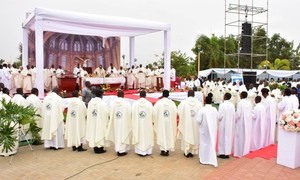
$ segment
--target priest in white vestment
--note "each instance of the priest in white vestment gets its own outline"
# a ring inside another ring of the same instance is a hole
[[[37,88],[33,88],[31,91],[31,93],[26,99],[26,104],[27,106],[31,106],[35,108],[36,112],[36,114],[37,114],[41,116],[42,114],[42,103],[38,96],[39,92]],[[38,127],[42,128],[43,126],[43,122],[41,117],[36,117],[36,119],[35,119],[38,126]]]
[[[63,126],[64,124],[63,120],[64,118],[63,113],[64,109],[63,104],[63,99],[58,95],[59,91],[58,88],[54,88],[52,92],[48,93],[43,102],[42,107],[43,128],[42,131],[42,140],[44,140],[44,147],[56,150],[63,148],[64,148],[64,136],[63,138],[64,130]]]
[[[161,151],[160,155],[164,156],[168,156],[169,155],[169,151],[174,151],[175,149],[176,134],[177,124],[176,120],[177,116],[177,108],[175,104],[172,100],[168,99],[169,95],[169,91],[164,89],[163,94],[163,98],[156,102],[154,106],[153,118],[154,120],[154,129],[157,135],[157,144],[158,144]]]
[[[280,119],[283,112],[287,111],[288,110],[292,110],[293,108],[293,102],[291,98],[291,90],[288,88],[287,87],[284,91],[284,94],[282,100],[278,103],[279,117],[276,119]]]
[[[264,98],[263,105],[265,106],[266,112],[265,124],[265,128],[264,133],[265,131],[264,138],[264,146],[268,146],[275,143],[275,137],[276,121],[277,109],[276,105],[277,105],[275,98],[271,97],[269,94],[269,89],[265,88],[264,87],[261,91],[262,95],[265,99]]]
[[[23,95],[24,95],[23,93],[23,89],[21,88],[17,88],[16,93],[12,98],[11,101],[16,104],[22,106],[26,106],[26,101]]]
[[[137,68],[136,72],[137,70],[136,76],[135,74],[137,81],[137,88],[145,88],[145,84],[146,80],[144,71],[145,71],[143,67],[142,68],[142,64],[139,64],[141,65]]]
[[[109,109],[107,103],[102,99],[103,95],[103,93],[102,89],[98,88],[93,91],[95,95],[95,97],[90,100],[88,104],[87,117],[87,124],[86,139],[89,143],[89,147],[94,148],[94,152],[97,154],[105,153],[107,151],[103,148],[111,146],[108,140],[106,140],[105,136],[107,129],[109,121]]]
[[[230,101],[231,97],[231,93],[225,93],[224,98],[224,102],[220,104],[218,114],[218,119],[220,122],[219,126],[218,143],[218,157],[224,159],[229,158],[229,156],[232,152],[233,142],[234,128],[235,114],[235,110],[234,106]]]
[[[201,164],[208,164],[212,165],[216,167],[218,166],[216,151],[217,128],[218,112],[216,108],[211,105],[212,101],[212,97],[207,95],[206,100],[206,105],[202,108],[200,110],[197,116],[197,121],[199,125],[199,159]]]
[[[32,81],[32,75],[28,65],[21,71],[21,75],[23,76],[23,92],[26,93],[30,93],[33,86]]]
[[[108,127],[108,129],[106,135],[106,139],[111,141],[114,142],[115,146],[115,152],[116,150],[118,156],[125,156],[130,149],[131,133],[132,128],[131,115],[131,106],[129,102],[124,99],[124,92],[120,89],[118,92],[118,98],[111,104],[110,115],[110,121]]]
[[[132,68],[127,71],[127,83],[126,81],[128,88],[129,89],[133,89],[137,87],[137,81],[135,75],[135,70],[133,65]]]
[[[100,66],[96,68],[93,73],[97,76],[95,77],[101,77],[102,78],[106,77],[106,73],[102,66],[103,65],[98,65]]]
[[[243,91],[240,95],[241,99],[237,106],[237,109],[235,117],[235,126],[234,147],[234,156],[241,157],[249,153],[250,151],[251,129],[252,131],[252,105],[250,101],[246,99],[247,97],[247,92]]]
[[[178,138],[181,139],[181,149],[184,153],[185,158],[186,157],[192,157],[195,155],[193,154],[198,154],[198,150],[199,136],[198,132],[199,128],[196,118],[199,111],[202,106],[202,104],[194,97],[196,93],[192,90],[188,90],[188,98],[181,102],[178,107],[179,122],[178,127]]]
[[[252,111],[252,134],[251,138],[250,151],[254,151],[264,147],[265,134],[266,130],[266,110],[265,106],[261,103],[261,96],[256,96],[255,98],[255,102],[256,104],[253,110]],[[265,89],[267,88],[262,88]]]
[[[73,99],[72,97],[70,100],[68,106],[68,110],[66,120],[66,129],[65,138],[67,141],[67,147],[72,147],[72,151],[76,151],[80,152],[85,151],[87,150],[83,148],[83,144],[87,143],[86,142],[86,116],[87,112],[85,104],[79,97],[78,91],[76,90],[72,92]]]
[[[152,150],[154,145],[154,141],[153,120],[153,105],[146,98],[146,92],[144,91],[140,91],[140,99],[136,100],[132,105],[132,144],[135,145],[135,153],[142,157],[144,157],[152,154]]]

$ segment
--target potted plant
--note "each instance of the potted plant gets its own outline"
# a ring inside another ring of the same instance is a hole
[[[33,141],[37,140],[41,137],[39,137],[39,131],[42,129],[37,126],[36,119],[36,117],[39,116],[36,112],[35,108],[31,106],[26,107],[18,105],[12,102],[11,101],[7,102],[3,99],[0,103],[0,155],[8,156],[9,155],[14,154],[17,152],[19,140],[19,132],[20,134],[21,126],[24,125],[29,124],[29,129],[25,132],[23,133],[27,134],[29,131],[32,135]]]

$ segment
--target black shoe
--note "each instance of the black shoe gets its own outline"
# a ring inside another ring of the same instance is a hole
[[[117,154],[119,156],[123,156],[127,155],[127,152],[119,153],[118,151]]]
[[[223,159],[225,159],[225,155],[219,155],[216,157]]]
[[[77,151],[77,147],[76,146],[72,146],[72,150],[75,151]]]
[[[192,153],[188,153],[188,157],[193,157],[194,155]]]
[[[141,157],[146,157],[148,155],[146,154],[147,155],[138,154],[136,155],[139,155]]]
[[[77,149],[78,153],[79,152],[87,151],[87,149],[85,149],[82,147],[82,143]]]
[[[189,154],[185,154],[184,152],[184,156],[187,158],[189,158]]]
[[[101,154],[106,152],[106,149],[105,151],[103,147],[97,148],[99,147],[94,147],[94,152],[97,154]]]
[[[229,159],[229,155],[224,155],[225,160],[226,159]]]
[[[161,151],[160,155],[163,156],[168,156],[169,154],[169,152],[167,151]]]

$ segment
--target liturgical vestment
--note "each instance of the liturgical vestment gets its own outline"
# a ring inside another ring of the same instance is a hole
[[[220,122],[219,126],[218,143],[218,154],[223,155],[229,155],[232,153],[233,141],[234,130],[235,114],[235,110],[234,106],[229,100],[225,100],[224,103],[220,104],[218,114],[218,118]]]
[[[216,149],[217,128],[218,113],[216,109],[216,108],[209,104],[207,104],[202,108],[201,108],[197,116],[197,121],[199,125],[199,137],[200,141],[199,142],[199,155],[200,163],[205,164],[210,164],[216,167],[218,166],[217,160]]]
[[[168,150],[174,151],[175,149],[176,133],[177,126],[176,124],[177,108],[174,102],[173,101],[165,97],[156,102],[154,106],[153,119],[154,117],[154,129],[157,135],[157,143],[160,147],[161,152],[162,151],[170,151]]]
[[[252,151],[258,150],[264,146],[264,142],[266,129],[266,110],[265,106],[261,103],[257,103],[252,111],[252,120],[253,118],[252,125],[252,133],[250,149]]]
[[[53,147],[57,149],[60,148],[64,148],[64,140],[63,135],[64,131],[63,126],[63,118],[64,120],[63,111],[64,111],[63,102],[62,98],[55,93],[54,92],[50,92],[44,99],[42,106],[43,130],[42,128],[42,140],[44,140],[44,147],[46,148]]]
[[[235,120],[236,122],[235,129],[234,148],[234,156],[241,157],[249,153],[250,149],[250,145],[252,126],[252,106],[251,102],[245,99],[243,99],[238,103],[237,108]]]
[[[199,111],[202,106],[200,102],[196,98],[192,97],[188,97],[188,98],[180,103],[178,107],[179,122],[178,127],[178,138],[181,139],[181,150],[183,150],[186,156],[188,153],[197,154],[198,152],[198,144],[199,140],[198,136],[198,131],[199,127],[196,119]]]
[[[87,117],[87,125],[86,138],[89,143],[90,148],[91,147],[99,147],[97,148],[104,147],[108,147],[110,142],[106,140],[105,137],[106,132],[109,121],[109,109],[107,103],[99,97],[95,97],[90,100],[88,104]]]
[[[154,145],[154,141],[153,122],[153,106],[149,101],[144,98],[140,98],[139,100],[135,101],[132,105],[132,142],[135,146],[135,152],[138,154],[144,155],[148,155],[152,154],[152,149]]]
[[[115,146],[115,151],[121,153],[127,152],[130,148],[131,132],[131,105],[123,98],[118,97],[111,105],[110,114],[110,121],[108,127],[107,133],[106,134],[106,138],[111,141],[114,142]]]
[[[67,147],[73,147],[71,146],[79,147],[80,145],[85,143],[86,139],[86,115],[87,113],[85,104],[82,100],[77,97],[73,97],[69,102],[68,107],[68,111],[66,121],[66,129],[65,138],[67,141]]]

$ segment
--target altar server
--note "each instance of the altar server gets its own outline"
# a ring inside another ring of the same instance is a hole
[[[110,115],[110,121],[108,127],[107,133],[106,134],[106,138],[111,141],[114,142],[115,146],[115,152],[116,150],[118,156],[122,156],[126,155],[130,148],[131,132],[131,107],[130,103],[125,100],[124,97],[124,93],[121,89],[118,92],[118,98],[111,104]]]
[[[207,95],[206,100],[206,105],[202,108],[200,110],[197,116],[197,121],[199,125],[199,159],[201,164],[208,164],[212,165],[216,167],[218,166],[217,160],[216,149],[217,123],[218,113],[216,108],[211,105],[212,101],[212,97]]]
[[[152,153],[152,149],[154,145],[154,141],[153,122],[153,106],[146,98],[146,92],[144,91],[140,91],[140,99],[139,99],[132,104],[132,142],[135,146],[135,153],[142,157],[153,154]]]
[[[235,120],[236,125],[235,126],[235,134],[234,141],[235,139],[234,146],[234,156],[241,157],[249,153],[250,149],[251,132],[252,126],[252,111],[252,105],[250,101],[246,99],[247,97],[247,92],[243,91],[240,95],[241,100],[240,101],[237,106],[237,108]]]
[[[21,74],[23,77],[23,89],[24,93],[26,93],[31,92],[32,86],[33,88],[32,81],[32,75],[28,64],[21,72]]]
[[[42,133],[42,140],[44,140],[44,147],[52,149],[57,150],[61,148],[64,148],[64,140],[63,135],[64,131],[63,126],[63,118],[64,120],[63,111],[64,111],[63,102],[62,98],[58,95],[59,91],[57,87],[55,88],[54,88],[52,92],[48,93],[43,102],[42,109],[43,126]]]
[[[90,100],[88,104],[87,117],[87,125],[86,138],[89,143],[89,147],[90,147],[94,148],[94,152],[97,154],[105,153],[104,147],[108,147],[110,142],[105,139],[105,135],[109,121],[109,110],[108,106],[104,100],[102,99],[103,95],[103,93],[102,89],[98,88],[93,91],[95,96],[95,97]]]
[[[158,144],[161,151],[160,155],[164,156],[168,156],[169,155],[169,151],[175,151],[176,131],[177,127],[176,124],[177,108],[175,104],[172,100],[168,99],[169,95],[169,91],[164,89],[163,94],[163,98],[156,102],[154,106],[153,118],[154,120],[154,129],[157,135],[157,144]]]
[[[266,110],[265,106],[261,103],[261,96],[256,96],[255,98],[255,102],[256,104],[253,110],[252,111],[252,120],[253,118],[252,125],[252,133],[250,149],[252,151],[258,150],[264,146],[264,142],[266,129],[266,122],[265,124],[266,118]],[[265,89],[267,88],[262,88]]]
[[[178,127],[178,138],[181,139],[181,148],[184,152],[184,156],[187,157],[193,157],[193,155],[198,153],[198,144],[199,140],[198,135],[199,137],[198,131],[199,127],[197,122],[196,120],[197,114],[200,109],[202,106],[200,102],[194,97],[196,93],[192,90],[188,90],[188,98],[180,103],[178,107],[179,122]]]
[[[264,146],[268,146],[275,143],[275,134],[276,120],[277,108],[276,106],[277,104],[275,99],[269,95],[269,89],[265,88],[264,87],[261,91],[262,95],[265,99],[264,98],[263,105],[265,106],[266,112],[265,124],[265,128],[264,133],[265,131],[264,138]]]
[[[235,110],[234,106],[230,101],[231,97],[231,93],[225,93],[224,98],[224,102],[220,104],[218,114],[218,118],[220,122],[219,126],[218,143],[218,157],[221,158],[225,158],[223,159],[229,158],[229,156],[232,152],[233,138],[234,128],[235,114]]]
[[[38,96],[39,92],[37,88],[33,88],[31,91],[31,93],[26,99],[26,104],[27,106],[31,106],[35,108],[36,110],[36,114],[41,115],[42,113],[42,103]],[[36,119],[38,127],[42,128],[43,126],[43,122],[41,117],[36,117]]]
[[[68,106],[68,111],[66,121],[66,129],[65,138],[67,141],[67,147],[72,147],[73,151],[77,151],[80,152],[85,151],[88,149],[84,149],[82,145],[86,143],[86,137],[85,139],[86,131],[86,113],[87,115],[85,103],[80,99],[79,100],[79,95],[77,90],[76,90],[72,92],[73,99],[72,97],[70,100]]]
[[[16,93],[12,98],[11,101],[16,104],[22,106],[26,106],[26,101],[24,97],[23,89],[21,88],[17,88]]]

